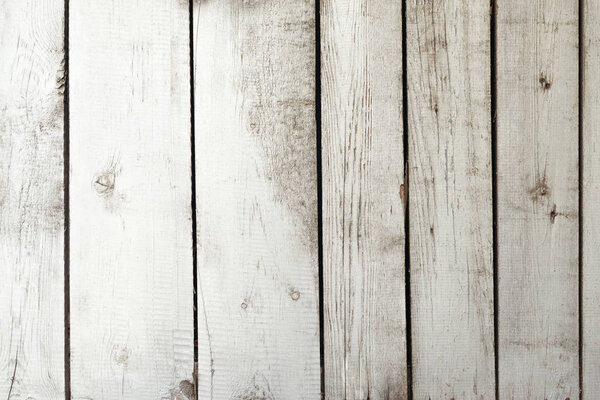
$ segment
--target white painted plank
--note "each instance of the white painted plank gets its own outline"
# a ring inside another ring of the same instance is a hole
[[[333,0],[321,2],[321,36],[323,219],[325,399],[399,399],[407,396],[406,370],[405,273],[403,121],[402,117],[402,11],[400,1]]]
[[[413,392],[415,399],[489,399],[495,396],[493,298],[493,222],[491,158],[491,135],[490,12],[488,0],[466,2],[459,0],[431,1],[409,0],[407,4],[407,71],[408,93],[410,238]]]
[[[600,394],[600,303],[598,299],[600,295],[600,141],[600,31],[598,27],[600,23],[600,3],[595,0],[585,0],[584,4],[583,33],[582,49],[584,56],[583,60],[582,93],[582,146],[581,150],[582,174],[582,238],[582,268],[581,275],[582,305],[582,398],[593,399]]]
[[[497,124],[498,270],[499,398],[504,399],[575,399],[579,398],[578,350],[579,346],[578,315],[578,47],[578,2],[574,0],[498,0],[497,5]]]
[[[198,310],[199,350],[198,371],[199,399],[319,399],[320,393],[318,291],[317,195],[315,105],[315,8],[313,0],[207,0],[194,3],[195,104],[198,241]]]
[[[70,1],[70,129],[71,291],[71,358],[72,394],[74,399],[191,399],[193,395],[193,279],[191,205],[189,11],[187,2],[175,0],[149,0],[142,2],[116,0],[110,3],[88,0]]]
[[[23,399],[64,399],[64,214],[63,148],[64,38],[64,1],[5,0],[0,3],[0,277],[0,398]]]

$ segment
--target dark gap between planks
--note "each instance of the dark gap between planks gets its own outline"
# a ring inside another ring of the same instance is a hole
[[[495,388],[495,399],[499,400],[499,362],[498,351],[499,347],[498,324],[498,238],[497,232],[498,220],[497,181],[497,139],[496,116],[496,21],[496,0],[490,0],[490,7],[490,86],[491,100],[490,104],[491,132],[491,154],[492,176],[492,208],[493,222],[492,227],[493,241],[492,245],[493,255],[493,302],[494,324],[494,366]]]
[[[64,63],[63,67],[64,81],[63,110],[63,152],[64,208],[64,370],[65,400],[71,400],[70,351],[70,198],[69,194],[70,186],[70,126],[69,101],[69,0],[65,0],[64,3]]]
[[[193,312],[194,350],[194,366],[193,375],[194,395],[197,400],[198,394],[198,384],[197,380],[198,370],[198,303],[197,299],[198,285],[198,275],[197,268],[198,264],[197,249],[197,241],[196,188],[196,175],[195,128],[195,95],[194,72],[194,51],[193,28],[193,0],[189,0],[189,49],[190,71],[190,134],[191,156],[191,201],[192,235],[193,288]]]
[[[407,59],[407,35],[406,0],[402,0],[402,97],[403,139],[404,175],[404,185],[405,207],[404,213],[405,251],[405,305],[406,333],[407,387],[407,400],[413,400],[412,373],[412,357],[411,302],[410,259],[410,229],[409,208],[410,200],[409,177],[409,150],[408,107]]]
[[[579,157],[578,170],[578,186],[579,191],[578,206],[579,210],[578,215],[579,230],[578,247],[578,340],[578,353],[579,385],[580,399],[583,400],[584,396],[583,391],[583,319],[582,315],[583,307],[583,293],[582,289],[583,283],[583,216],[583,150],[583,109],[584,50],[584,0],[579,0],[578,19],[578,40],[579,44],[578,51],[579,72],[578,83],[578,95],[579,99],[578,108],[578,153]]]
[[[320,27],[320,0],[315,0],[315,110],[316,132],[316,149],[317,189],[317,206],[318,246],[318,287],[319,309],[319,324],[320,376],[321,397],[324,398],[325,394],[324,342],[324,291],[323,250],[322,187],[322,151],[321,102],[321,52],[320,48],[321,44]]]

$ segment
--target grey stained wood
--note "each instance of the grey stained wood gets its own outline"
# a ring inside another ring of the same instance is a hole
[[[413,391],[415,399],[494,399],[495,385],[494,373],[493,262],[491,143],[490,10],[488,1],[463,1],[459,0],[429,1],[408,0],[407,5],[407,48],[410,242]]]
[[[325,399],[406,399],[407,387],[405,300],[404,167],[402,109],[402,18],[400,1],[330,0],[321,2],[321,38],[323,225]]]
[[[194,366],[193,261],[191,197],[191,161],[189,9],[187,1],[172,0],[116,1],[77,0],[69,2],[70,124],[70,276],[71,298],[70,323],[72,396],[74,400],[95,399],[192,399]]]
[[[194,40],[195,117],[198,248],[198,395],[200,399],[320,399],[318,286],[318,253],[315,94],[315,6],[312,0],[207,0],[194,2],[193,36]]]
[[[582,43],[583,58],[582,94],[582,146],[581,150],[582,186],[582,231],[582,269],[581,274],[582,308],[582,398],[593,399],[600,394],[600,234],[600,90],[600,3],[596,0],[584,0]]]
[[[574,0],[538,0],[534,1],[498,0],[497,5],[497,105],[498,279],[499,395],[501,399],[553,399],[579,399],[578,262],[578,2]]]
[[[55,0],[0,0],[0,353],[0,399],[64,399],[64,247],[63,112],[65,74],[64,67],[64,2]]]

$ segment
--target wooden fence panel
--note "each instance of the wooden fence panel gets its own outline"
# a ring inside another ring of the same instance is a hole
[[[600,251],[600,132],[600,2],[593,0],[585,0],[583,12],[583,40],[581,44],[584,56],[583,65],[581,106],[583,127],[581,154],[582,181],[581,191],[582,201],[581,205],[582,241],[581,279],[582,301],[581,315],[582,321],[582,398],[593,399],[600,394]]]
[[[331,0],[321,2],[321,33],[323,224],[325,395],[327,399],[398,399],[407,397],[405,298],[404,171],[402,101],[402,13],[400,1]]]
[[[491,119],[490,24],[489,1],[423,1],[409,0],[407,4],[407,58],[409,153],[409,184],[411,293],[413,368],[413,391],[415,398],[448,399],[493,399],[495,391],[493,297],[493,223],[491,157]]]
[[[0,20],[0,368],[0,397],[19,399],[64,399],[64,225],[63,135],[64,51],[64,1],[48,0],[6,0],[1,3]]]
[[[315,98],[315,6],[312,0],[209,0],[194,3],[195,113],[198,244],[198,371],[199,399],[319,399],[320,395],[317,192]]]
[[[579,399],[600,393],[600,305],[599,200],[600,59],[599,4],[594,0],[181,0],[111,1],[3,0],[0,9],[0,399],[103,399],[366,399]]]
[[[540,0],[524,2],[520,0],[499,0],[497,11],[497,121],[498,275],[499,395],[501,399],[509,398],[520,399],[542,398],[553,399],[579,399],[578,268],[578,1]]]
[[[74,399],[193,399],[194,340],[191,198],[191,162],[189,9],[187,2],[175,0],[148,0],[143,2],[79,0],[70,2],[70,163],[71,357],[72,394]]]

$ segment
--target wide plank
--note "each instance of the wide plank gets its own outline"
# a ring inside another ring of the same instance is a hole
[[[582,43],[583,60],[581,81],[582,87],[581,107],[582,115],[582,144],[580,157],[582,177],[581,194],[581,240],[582,244],[581,277],[582,302],[581,306],[582,340],[582,398],[591,399],[597,397],[600,391],[600,304],[598,300],[600,293],[600,138],[600,31],[597,27],[600,23],[600,2],[593,0],[584,0]]]
[[[497,103],[498,313],[499,399],[579,399],[578,244],[578,160],[578,0],[497,0]]]
[[[196,170],[198,235],[198,397],[204,399],[320,399],[316,147],[315,98],[315,8],[313,0],[208,0],[194,3],[194,46]]]
[[[325,399],[402,399],[407,397],[407,380],[405,287],[404,180],[402,76],[402,1],[331,0],[321,2],[321,69],[323,212],[324,339]]]
[[[64,2],[56,0],[0,0],[0,313],[0,399],[64,399],[64,211],[63,134],[65,73],[64,68]]]
[[[495,390],[493,297],[493,229],[491,132],[490,13],[488,0],[466,2],[461,0],[427,1],[409,0],[407,4],[407,50],[410,244],[413,393],[415,399],[489,399],[494,397]]]
[[[70,2],[70,196],[71,370],[73,399],[192,399],[194,362],[192,226],[191,215],[191,143],[189,15],[188,2],[179,0],[113,1],[80,0]]]

